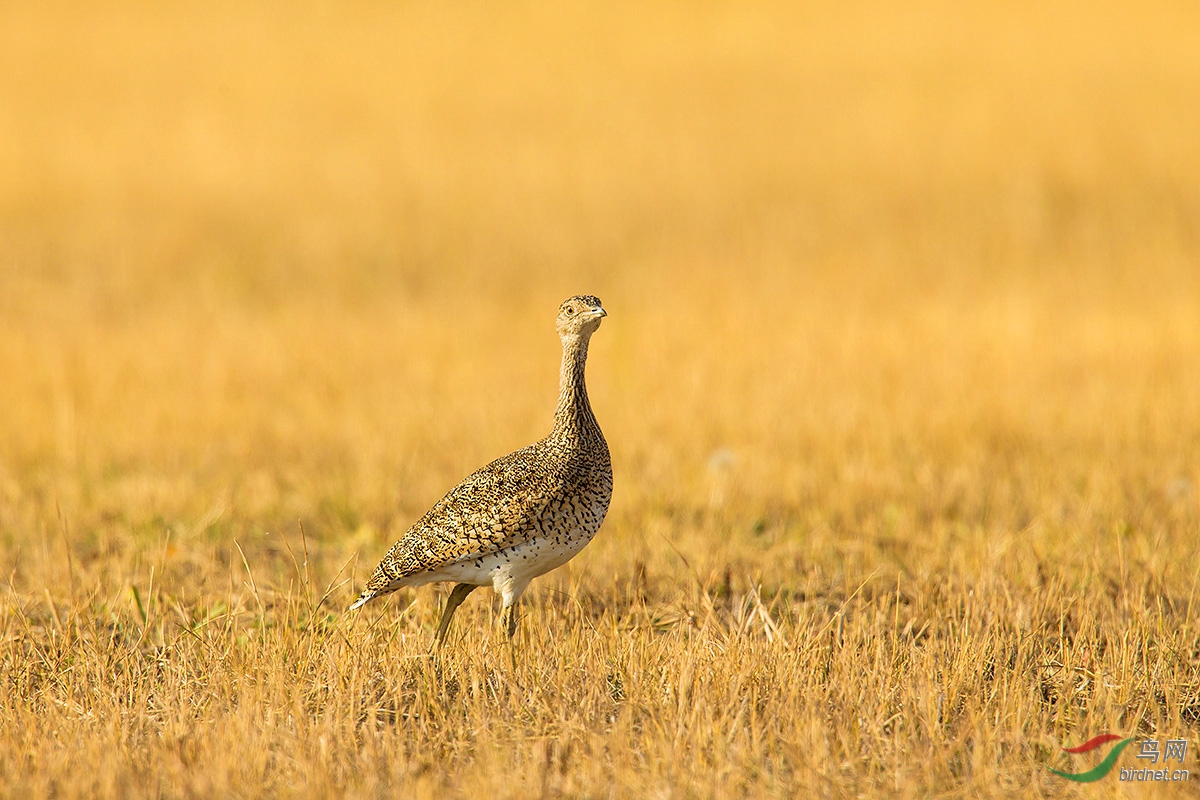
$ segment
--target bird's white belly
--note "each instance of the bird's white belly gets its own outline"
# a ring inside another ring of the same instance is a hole
[[[497,577],[511,577],[515,580],[523,583],[552,570],[565,563],[577,554],[590,540],[590,536],[577,536],[554,542],[537,539],[489,554],[448,564],[429,573],[429,581],[455,581],[483,585],[495,582]]]
[[[424,582],[451,581],[480,585],[490,584],[509,601],[510,596],[519,596],[531,580],[564,564],[576,555],[591,541],[599,524],[590,530],[581,526],[569,532],[552,536],[536,535],[526,542],[492,553],[448,564],[426,573]]]

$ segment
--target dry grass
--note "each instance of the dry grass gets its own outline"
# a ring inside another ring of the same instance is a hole
[[[0,29],[0,563],[0,794],[17,797],[351,797],[1124,796],[1115,776],[1081,790],[1045,770],[1091,763],[1056,750],[1101,731],[1190,740],[1187,767],[1200,774],[1200,502],[1200,17],[1192,5],[859,3],[793,9],[754,4],[509,6],[266,4],[6,7]],[[462,474],[547,430],[558,369],[552,310],[566,294],[598,293],[612,314],[593,342],[592,399],[613,447],[617,486],[610,518],[588,551],[529,591],[516,673],[509,669],[490,596],[472,595],[440,660],[427,654],[441,590],[403,593],[355,618],[340,614],[384,547]]]

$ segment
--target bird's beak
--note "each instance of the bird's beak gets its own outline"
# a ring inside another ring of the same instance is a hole
[[[603,308],[598,306],[592,311],[596,316],[601,318],[607,316],[606,312]]]

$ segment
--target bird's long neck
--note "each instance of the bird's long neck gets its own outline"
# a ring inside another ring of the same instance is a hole
[[[582,445],[604,441],[588,399],[585,380],[585,370],[588,347],[588,338],[583,336],[565,336],[563,340],[563,354],[560,372],[560,390],[556,408],[554,428],[551,437],[571,444]]]

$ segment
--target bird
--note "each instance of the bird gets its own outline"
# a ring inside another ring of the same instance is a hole
[[[442,645],[455,611],[474,589],[490,585],[502,599],[501,624],[511,645],[518,625],[517,603],[532,580],[568,562],[592,540],[606,517],[614,485],[609,447],[590,405],[584,380],[589,341],[607,314],[597,296],[579,295],[568,298],[559,306],[555,326],[562,344],[559,390],[552,430],[545,438],[493,461],[467,476],[422,516],[385,554],[349,611],[404,587],[416,587],[435,582],[454,582],[435,634],[435,648]]]

